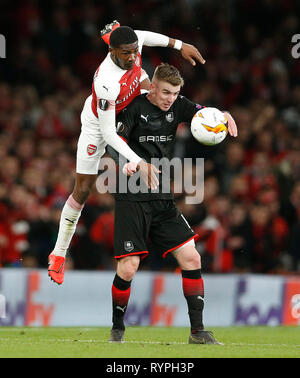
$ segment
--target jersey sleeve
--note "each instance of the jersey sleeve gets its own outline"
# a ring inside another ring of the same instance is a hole
[[[180,95],[179,100],[180,100],[179,115],[180,122],[186,122],[190,123],[195,113],[205,107],[190,100],[185,97]]]
[[[94,80],[94,87],[97,98],[97,110],[100,130],[102,135],[104,139],[107,144],[112,146],[115,150],[125,157],[130,161],[138,163],[141,159],[117,134],[115,125],[116,123],[116,111],[115,107],[120,88],[119,87],[119,83],[115,84],[105,80]]]
[[[130,139],[130,135],[134,127],[135,123],[135,114],[133,110],[130,110],[134,107],[131,103],[129,108],[124,108],[117,118],[117,123],[116,130],[118,135],[124,142],[128,143]],[[118,152],[113,148],[109,144],[106,149],[110,155],[114,160],[117,165],[122,168],[126,164],[127,160],[122,152]]]
[[[149,32],[150,31],[135,30],[136,35],[137,33],[138,39],[138,43],[141,53],[142,47],[143,45],[148,46],[167,47],[169,43],[169,37],[159,33]]]
[[[94,81],[94,89],[98,100],[99,99],[105,99],[111,101],[115,101],[117,98],[120,92],[120,84],[117,82],[110,82],[109,80],[105,79],[105,80],[101,78],[101,80],[98,76]]]

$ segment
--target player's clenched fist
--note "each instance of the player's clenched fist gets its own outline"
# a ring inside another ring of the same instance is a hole
[[[133,162],[130,162],[125,164],[122,170],[123,174],[127,175],[128,176],[132,176],[137,170],[137,163]]]
[[[158,188],[159,182],[157,175],[157,174],[161,172],[153,165],[142,160],[138,164],[133,162],[126,163],[123,168],[122,171],[125,175],[130,176],[131,176],[138,170],[140,171],[141,177],[146,184],[148,188],[154,189],[154,190]]]

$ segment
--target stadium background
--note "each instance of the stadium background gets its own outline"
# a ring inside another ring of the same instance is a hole
[[[90,94],[93,74],[107,52],[107,47],[99,36],[100,28],[115,19],[132,28],[159,32],[195,45],[206,60],[206,65],[193,67],[175,50],[143,47],[143,66],[151,77],[155,66],[163,61],[173,64],[179,68],[185,80],[183,94],[199,103],[229,110],[236,121],[240,133],[237,139],[229,138],[218,147],[202,148],[190,137],[187,125],[180,125],[176,150],[177,157],[205,157],[205,198],[203,204],[185,206],[184,195],[177,198],[178,206],[200,237],[197,247],[202,256],[204,273],[234,273],[239,272],[292,274],[300,270],[300,60],[292,57],[292,36],[300,32],[299,21],[300,3],[296,1],[204,1],[191,0],[163,1],[75,1],[65,0],[43,1],[31,0],[10,2],[1,0],[0,13],[0,33],[6,37],[7,59],[0,59],[0,266],[5,267],[27,267],[46,268],[48,255],[54,246],[61,209],[73,187],[76,145],[80,129],[80,114],[85,98]],[[114,201],[110,194],[99,195],[95,189],[85,207],[70,249],[67,266],[69,270],[110,270],[114,268],[112,256],[113,210]],[[171,257],[164,261],[153,255],[142,263],[141,270],[169,271],[176,268]]]

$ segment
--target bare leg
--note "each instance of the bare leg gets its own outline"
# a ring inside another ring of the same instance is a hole
[[[65,257],[73,236],[76,230],[76,227],[85,203],[88,198],[92,188],[97,178],[97,175],[92,175],[76,174],[76,178],[75,185],[73,192],[69,197],[64,206],[62,210],[59,227],[58,235],[55,247],[52,253],[55,255]]]

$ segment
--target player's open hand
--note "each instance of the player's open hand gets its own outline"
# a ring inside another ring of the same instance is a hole
[[[158,188],[159,182],[157,174],[161,172],[153,165],[142,160],[138,163],[137,167],[140,172],[141,177],[143,181],[144,181],[148,188],[150,188],[154,190]]]
[[[228,122],[228,132],[231,136],[236,137],[237,137],[238,133],[237,127],[235,122],[233,118],[230,113],[229,113],[225,111],[224,114]]]
[[[202,64],[205,64],[205,60],[204,59],[200,53],[197,48],[190,44],[184,43],[183,41],[181,51],[182,56],[186,59],[194,66],[196,65],[196,60]]]

